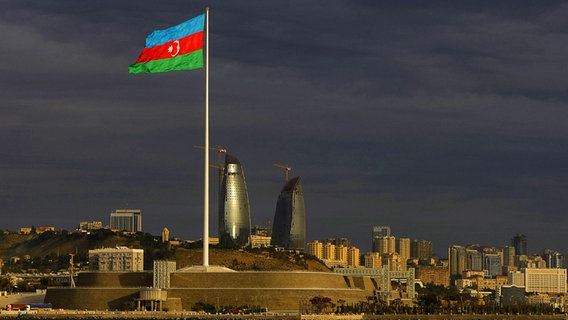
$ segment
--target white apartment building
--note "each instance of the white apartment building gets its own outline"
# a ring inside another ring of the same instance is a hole
[[[525,282],[525,288],[526,292],[549,293],[567,293],[567,270],[558,268],[549,268],[545,269],[539,268],[527,268],[523,269]]]
[[[144,261],[143,262],[144,250],[142,249],[131,249],[127,247],[117,247],[115,248],[105,248],[89,250],[89,268],[94,271],[125,271],[138,272],[143,271],[143,267]]]
[[[551,268],[525,268],[520,271],[513,272],[509,272],[508,279],[509,284],[519,287],[525,287],[526,292],[535,293],[566,293],[567,289],[567,269]]]

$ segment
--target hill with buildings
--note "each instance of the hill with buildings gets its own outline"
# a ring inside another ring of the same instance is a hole
[[[147,233],[125,234],[108,230],[98,230],[90,233],[69,232],[65,231],[57,232],[50,231],[39,234],[23,234],[12,232],[5,232],[0,235],[0,258],[3,262],[2,272],[20,272],[28,270],[43,272],[55,271],[68,268],[69,264],[69,254],[73,254],[76,267],[83,269],[88,269],[88,250],[97,248],[121,246],[144,249],[144,269],[148,270],[152,268],[153,260],[161,259],[176,260],[178,268],[202,264],[202,252],[201,243],[187,243],[183,242],[178,245],[173,245],[169,242],[162,242],[160,238]],[[268,271],[285,270],[300,270],[325,271],[329,270],[321,261],[308,255],[277,251],[272,249],[226,249],[212,247],[210,251],[210,265],[222,265],[237,270],[264,270]]]

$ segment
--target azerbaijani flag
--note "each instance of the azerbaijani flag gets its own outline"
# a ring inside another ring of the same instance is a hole
[[[203,45],[205,13],[180,24],[164,30],[157,30],[152,32],[146,39],[146,45],[136,62],[128,67],[129,73],[135,74],[142,73],[155,73],[172,71],[177,70],[190,70],[199,68],[203,68]]]

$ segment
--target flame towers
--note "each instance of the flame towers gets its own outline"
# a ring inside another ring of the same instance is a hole
[[[238,158],[230,154],[226,154],[225,160],[224,173],[220,192],[219,211],[219,237],[222,239],[231,239],[234,245],[241,246],[247,246],[250,236],[250,207],[246,183],[243,168]]]
[[[306,230],[304,200],[302,187],[300,177],[296,177],[286,182],[278,198],[275,214],[272,234],[271,245],[281,247],[288,249],[297,249],[304,250],[305,246]]]

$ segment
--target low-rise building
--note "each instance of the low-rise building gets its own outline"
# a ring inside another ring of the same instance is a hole
[[[94,230],[98,230],[103,228],[103,223],[100,221],[83,221],[79,223],[78,230],[82,232],[88,232]]]
[[[271,236],[267,236],[252,234],[250,237],[251,248],[271,247]]]
[[[416,266],[416,278],[421,279],[422,283],[426,284],[441,285],[445,287],[450,287],[450,280],[449,269],[445,266]]]

